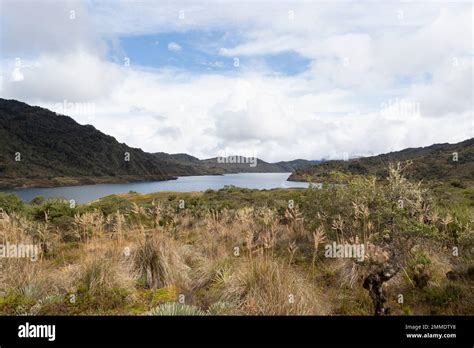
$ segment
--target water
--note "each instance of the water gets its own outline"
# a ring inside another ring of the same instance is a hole
[[[69,200],[73,199],[78,203],[86,203],[99,198],[112,194],[127,193],[131,191],[142,193],[148,193],[162,191],[176,191],[181,192],[200,191],[204,191],[208,189],[218,189],[222,188],[226,185],[233,185],[238,187],[254,189],[288,188],[301,187],[308,187],[308,184],[303,182],[291,182],[286,180],[291,173],[240,173],[238,174],[228,174],[220,176],[194,176],[180,177],[176,180],[164,181],[127,183],[115,184],[105,184],[43,188],[0,189],[3,192],[11,192],[15,194],[25,201],[29,201],[37,196],[52,197],[62,197]]]

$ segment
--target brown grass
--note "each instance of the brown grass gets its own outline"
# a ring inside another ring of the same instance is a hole
[[[361,285],[371,270],[387,263],[394,248],[402,246],[403,266],[399,274],[385,284],[389,303],[395,314],[429,314],[434,310],[442,314],[450,300],[459,302],[449,310],[458,313],[472,313],[474,309],[467,295],[472,289],[472,281],[467,278],[469,263],[460,271],[461,262],[450,254],[454,236],[467,243],[472,239],[472,224],[452,215],[432,209],[432,203],[421,185],[408,182],[399,173],[401,168],[391,167],[389,183],[383,189],[371,178],[357,178],[349,190],[331,190],[326,206],[321,206],[326,193],[316,191],[316,198],[279,211],[273,208],[244,206],[237,209],[209,209],[197,217],[187,210],[181,211],[166,203],[169,194],[135,195],[137,199],[130,209],[105,215],[97,210],[77,212],[69,229],[61,230],[47,214],[39,222],[15,213],[0,215],[0,243],[39,243],[43,246],[37,262],[16,258],[0,258],[0,314],[153,314],[174,313],[272,315],[372,314],[370,297]],[[431,240],[421,236],[412,244],[401,244],[406,233],[405,227],[382,222],[379,216],[383,210],[396,215],[400,200],[406,210],[404,219],[416,222],[407,227],[438,231]],[[365,261],[359,262],[349,259],[324,259],[324,244],[334,242],[363,243],[366,248]],[[448,280],[446,274],[453,270],[458,280]],[[396,301],[398,294],[404,294],[405,302],[399,305]]]

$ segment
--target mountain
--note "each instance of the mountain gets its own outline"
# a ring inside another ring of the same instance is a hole
[[[474,178],[474,138],[473,138],[454,144],[446,143],[417,148],[408,148],[400,151],[368,157],[353,159],[346,161],[339,160],[322,162],[316,165],[297,170],[290,176],[289,180],[296,181],[304,180],[308,177],[315,181],[319,180],[324,181],[328,176],[331,171],[336,171],[353,174],[366,174],[375,175],[379,177],[386,177],[388,173],[387,171],[388,163],[393,162],[412,160],[412,164],[408,169],[406,174],[408,178],[419,180],[442,181],[451,180],[472,181]]]
[[[295,159],[297,160],[287,161],[283,161],[275,163],[277,165],[282,168],[286,172],[292,172],[301,168],[309,167],[309,166],[320,163],[323,161],[313,160]]]
[[[219,158],[217,157],[200,160],[198,158],[185,154],[168,154],[161,152],[154,154],[160,157],[159,158],[168,160],[187,165],[193,165],[198,167],[204,172],[219,174],[240,173],[244,172],[248,173],[285,172],[291,172],[297,169],[303,168],[319,162],[320,161],[311,161],[300,159],[292,161],[283,161],[275,163],[270,163],[258,158],[248,157],[238,155]]]
[[[158,152],[153,154],[156,158],[169,161],[174,161],[182,163],[189,163],[187,164],[195,163],[199,163],[199,159],[193,156],[183,153],[174,154],[170,154],[162,152]]]
[[[217,170],[221,169],[225,171],[225,173],[250,172],[291,172],[297,169],[306,167],[319,162],[317,161],[311,161],[299,159],[292,161],[282,161],[275,163],[269,163],[257,158],[248,158],[241,156],[230,156],[225,158],[213,158],[200,161],[209,167]],[[241,163],[232,163],[237,161]]]
[[[6,187],[36,184],[43,186],[103,182],[117,182],[141,180],[166,180],[178,175],[197,175],[201,173],[199,169],[169,160],[165,160],[136,148],[132,148],[101,132],[90,125],[80,125],[69,117],[60,115],[43,108],[30,106],[24,103],[13,100],[0,99],[0,186]]]
[[[242,172],[289,172],[292,165],[300,166],[309,165],[310,161],[299,160],[291,165],[287,162],[272,164],[259,160],[256,167],[245,164],[221,163],[215,159],[202,160],[187,154],[148,153],[119,142],[113,137],[101,132],[90,125],[81,125],[68,116],[60,115],[44,108],[33,106],[14,100],[0,99],[0,187],[51,186],[155,180],[166,180],[173,179],[177,176],[198,175],[215,175]]]

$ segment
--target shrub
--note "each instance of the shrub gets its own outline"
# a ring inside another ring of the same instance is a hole
[[[13,212],[19,212],[23,211],[24,207],[24,203],[14,194],[10,193],[4,193],[0,192],[0,209],[1,209],[9,214]]]
[[[75,209],[70,207],[70,202],[64,199],[60,198],[47,198],[42,204],[38,205],[33,205],[32,208],[34,218],[38,220],[44,220],[48,219],[53,222],[57,219],[66,216],[73,217],[75,213]]]
[[[30,204],[35,205],[41,205],[45,203],[46,199],[44,196],[38,196],[34,198],[30,201]]]

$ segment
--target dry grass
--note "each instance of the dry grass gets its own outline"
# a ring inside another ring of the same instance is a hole
[[[389,303],[397,314],[430,314],[434,305],[441,314],[446,301],[453,301],[450,293],[453,285],[459,293],[457,313],[472,313],[472,302],[464,295],[472,290],[472,281],[467,279],[469,258],[457,259],[450,254],[452,243],[472,241],[472,222],[462,221],[458,216],[434,209],[426,192],[420,185],[407,182],[400,173],[402,168],[391,167],[388,183],[381,188],[372,178],[356,178],[347,189],[330,191],[316,190],[315,197],[279,211],[273,208],[245,206],[235,209],[207,209],[196,215],[165,204],[169,194],[136,196],[137,200],[128,210],[116,211],[107,215],[95,210],[75,213],[70,227],[61,228],[51,220],[47,211],[38,221],[16,213],[0,213],[0,243],[36,243],[42,247],[37,261],[18,258],[1,258],[0,314],[172,314],[316,315],[339,314],[371,314],[371,299],[361,285],[365,277],[376,267],[380,267],[389,262],[394,248],[402,250],[400,273],[385,284]],[[324,244],[334,242],[363,244],[367,250],[362,263],[344,258],[328,259],[323,257]],[[382,213],[391,217],[400,214],[403,224],[382,220]],[[445,277],[451,270],[460,278],[453,283]],[[408,230],[415,243],[403,245]],[[395,303],[398,294],[404,294],[406,303]],[[467,267],[457,270],[463,261]],[[143,204],[149,198],[152,204]]]
[[[133,260],[134,268],[139,272],[140,276],[145,282],[148,287],[154,289],[165,287],[173,284],[185,289],[189,287],[189,268],[185,263],[176,242],[159,233],[145,234],[139,238],[133,251]]]
[[[330,313],[328,306],[323,300],[320,292],[310,279],[306,278],[299,272],[288,265],[276,259],[263,256],[260,256],[240,262],[225,284],[221,295],[223,300],[234,304],[241,314],[260,315],[321,315]]]

